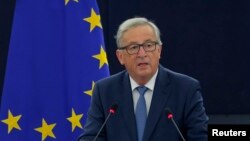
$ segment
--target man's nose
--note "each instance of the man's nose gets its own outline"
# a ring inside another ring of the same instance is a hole
[[[144,49],[142,45],[140,46],[139,47],[138,55],[141,56],[145,56],[146,55],[146,51]]]

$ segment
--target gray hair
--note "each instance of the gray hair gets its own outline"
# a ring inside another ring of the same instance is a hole
[[[136,27],[142,25],[148,25],[152,27],[155,33],[157,40],[157,41],[161,46],[162,44],[162,42],[160,38],[160,31],[158,27],[156,26],[154,22],[142,17],[134,17],[136,18],[132,18],[125,21],[120,25],[116,35],[115,37],[116,39],[116,43],[118,48],[122,46],[121,40],[124,33],[128,30],[134,27]]]

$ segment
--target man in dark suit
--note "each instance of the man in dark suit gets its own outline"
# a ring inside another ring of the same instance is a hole
[[[110,106],[116,103],[118,106],[117,112],[110,117],[97,139],[99,141],[181,141],[182,139],[173,123],[167,116],[166,108],[170,109],[173,113],[174,119],[177,125],[184,137],[187,141],[207,141],[207,126],[208,120],[203,103],[200,85],[198,81],[188,76],[174,72],[160,65],[159,63],[162,47],[162,43],[160,39],[160,31],[154,23],[144,18],[139,17],[126,20],[119,27],[116,38],[118,48],[116,52],[117,57],[120,63],[125,66],[126,70],[97,82],[94,89],[90,108],[88,114],[87,121],[84,128],[84,132],[79,139],[81,141],[91,141],[94,139],[109,113]],[[144,89],[142,93],[141,89]]]

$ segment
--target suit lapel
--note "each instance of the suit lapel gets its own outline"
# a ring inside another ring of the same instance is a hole
[[[119,106],[122,107],[118,109],[120,109],[126,125],[128,129],[128,131],[131,136],[132,141],[137,141],[136,121],[135,119],[134,112],[133,101],[132,96],[131,87],[129,79],[128,73],[125,73],[123,80],[124,81],[119,84],[121,84],[119,88],[119,92],[121,96],[119,103]]]
[[[161,67],[159,67],[159,71],[158,76],[157,76],[155,85],[153,95],[151,104],[150,109],[148,116],[144,133],[144,141],[148,141],[155,128],[156,125],[162,113],[165,108],[166,102],[168,98],[170,91],[168,86],[169,82],[169,79],[166,71]]]

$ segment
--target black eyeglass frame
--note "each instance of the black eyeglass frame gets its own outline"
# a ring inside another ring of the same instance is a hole
[[[156,45],[158,45],[160,44],[156,41],[149,41],[145,42],[141,44],[132,44],[125,46],[117,48],[120,50],[126,50],[128,54],[133,55],[133,54],[137,54],[139,51],[141,46],[142,48],[143,46],[144,51],[147,52],[151,52],[155,51],[156,47]],[[151,43],[152,43],[152,46],[155,47],[151,50],[146,49],[147,45],[147,44]],[[129,47],[133,48],[133,46],[135,46],[137,47],[133,50],[138,50],[132,53],[129,51]]]

